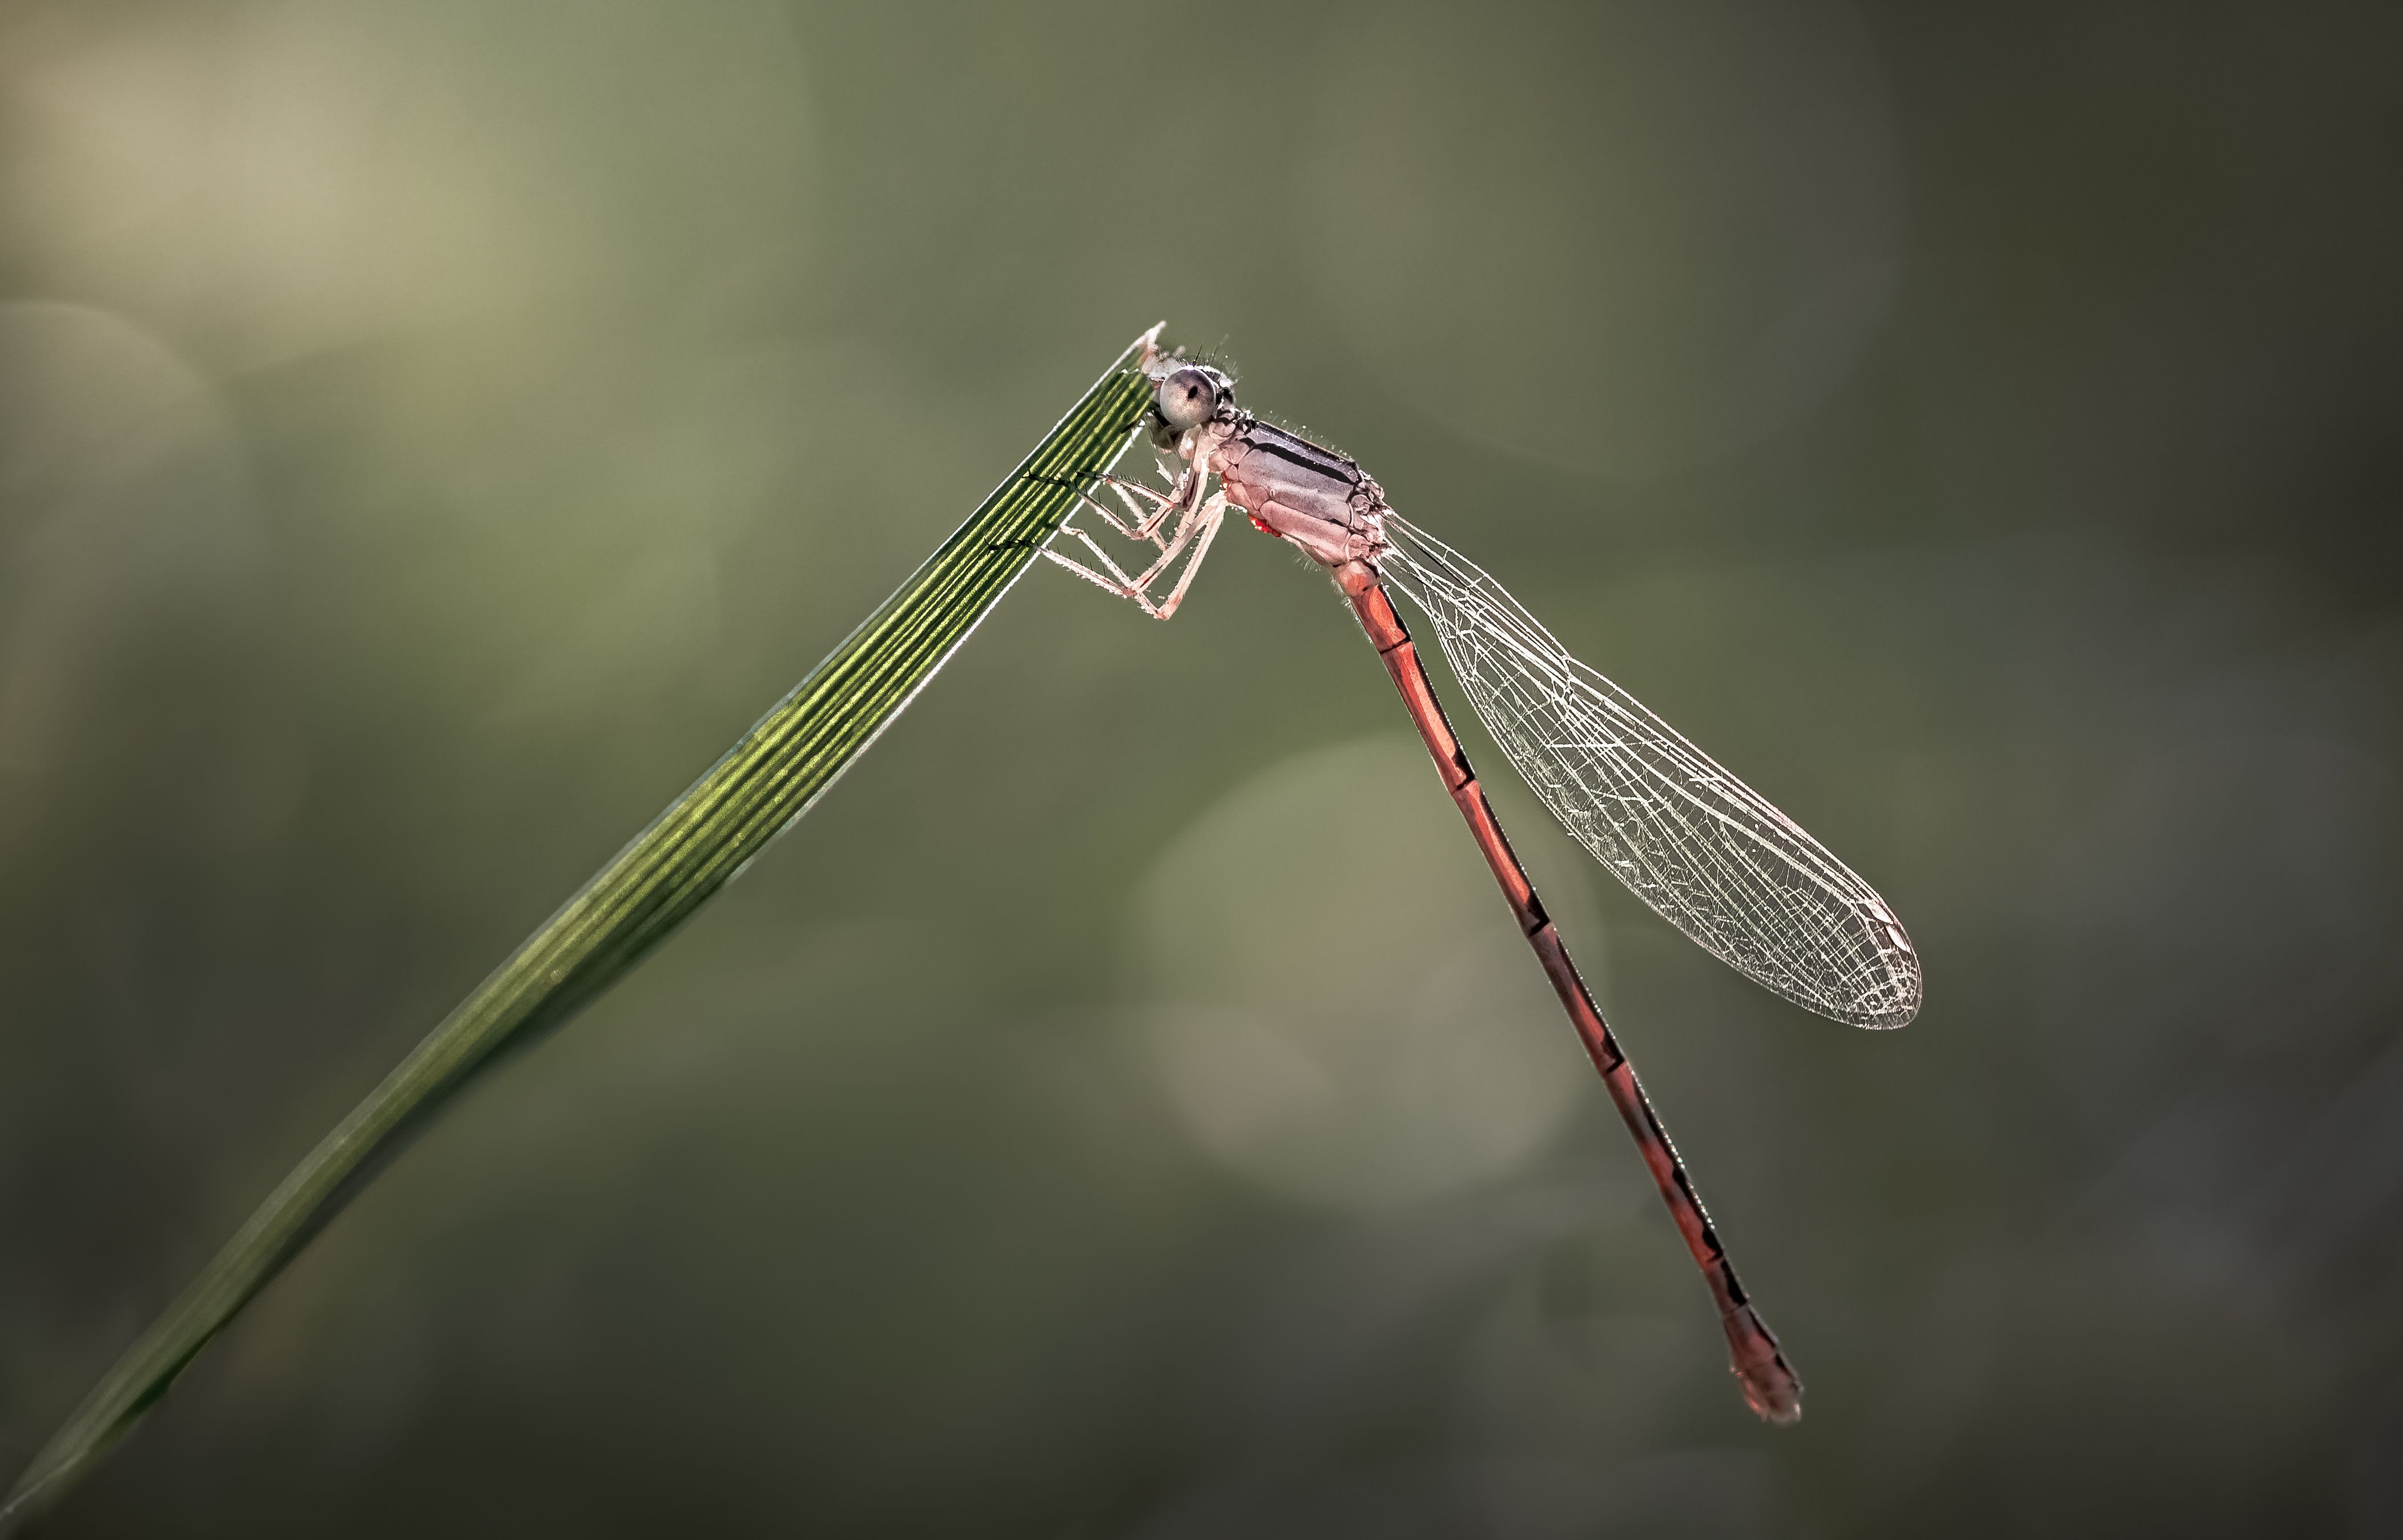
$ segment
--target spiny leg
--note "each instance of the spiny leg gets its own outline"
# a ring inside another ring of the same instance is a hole
[[[1202,529],[1202,510],[1211,505],[1205,501],[1200,506],[1179,518],[1176,527],[1161,554],[1150,568],[1134,580],[1137,586],[1146,590],[1170,567]],[[1222,513],[1224,503],[1223,493],[1215,498]]]
[[[1146,537],[1138,531],[1143,517],[1139,514],[1132,523],[1124,523],[1104,505],[1085,492],[1071,488],[1078,501],[1101,518],[1118,534],[1132,540],[1140,540]],[[1148,537],[1156,547],[1164,543],[1155,533]]]
[[[1142,577],[1131,579],[1084,531],[1068,526],[1063,531],[1077,539],[1099,562],[1108,576],[1046,548],[1040,554],[1108,591],[1136,603],[1150,617],[1166,621],[1179,606],[1223,521],[1229,504],[1223,492],[1205,499],[1202,506],[1181,522],[1160,561]],[[1191,555],[1167,600],[1156,604],[1148,596],[1148,586],[1160,570],[1173,562],[1190,544]]]
[[[1134,602],[1154,618],[1164,618],[1144,591],[1132,583],[1083,531],[1071,528],[1064,531],[1078,539],[1110,575],[1104,576],[1048,548],[1043,548],[1039,554],[1115,595]]]
[[[1157,532],[1159,524],[1177,506],[1179,498],[1136,482],[1128,482],[1106,472],[1090,471],[1081,474],[1092,477],[1097,483],[1109,485],[1128,509],[1130,519],[1123,522],[1119,516],[1073,480],[1036,474],[1030,478],[1069,491],[1077,501],[1102,519],[1113,531],[1129,539],[1147,539],[1157,547],[1164,543]],[[1129,490],[1152,500],[1155,506],[1149,510],[1137,506]]]
[[[1097,476],[1097,482],[1110,487],[1129,511],[1130,519],[1125,522],[1098,500],[1079,490],[1075,494],[1120,535],[1132,540],[1147,540],[1158,548],[1165,544],[1159,528],[1181,506],[1181,493],[1163,493],[1156,489],[1104,473]],[[1136,494],[1151,500],[1153,506],[1147,509],[1136,505]]]
[[[1156,539],[1158,529],[1188,504],[1191,472],[1175,479],[1173,492],[1165,493],[1139,482],[1125,480],[1109,474],[1098,479],[1112,488],[1137,516],[1133,528],[1127,533],[1133,538]],[[1154,504],[1152,509],[1146,513],[1132,509],[1132,495],[1140,495]]]
[[[1180,521],[1174,539],[1166,544],[1159,560],[1140,576],[1131,577],[1082,529],[1063,524],[1061,531],[1081,543],[1108,576],[1099,573],[1046,547],[1040,554],[1113,593],[1134,602],[1155,619],[1167,617],[1149,598],[1148,588],[1160,573],[1174,562],[1191,539],[1195,527],[1194,516],[1188,516]]]
[[[1111,486],[1132,513],[1136,511],[1130,493],[1151,500],[1156,507],[1130,529],[1080,488],[1075,492],[1078,500],[1101,515],[1113,530],[1128,538],[1147,539],[1162,548],[1159,557],[1142,575],[1131,577],[1082,530],[1063,523],[1059,531],[1076,538],[1101,565],[1101,572],[1045,547],[1040,554],[1108,591],[1136,603],[1150,617],[1164,620],[1172,615],[1192,580],[1193,571],[1214,539],[1228,505],[1223,493],[1204,497],[1209,474],[1199,465],[1189,465],[1169,493],[1104,473],[1096,479]],[[1200,541],[1164,607],[1149,598],[1149,589],[1200,536]],[[1173,517],[1176,524],[1172,535],[1162,544],[1159,530]]]
[[[1229,504],[1225,493],[1221,492],[1210,497],[1193,516],[1201,526],[1191,556],[1170,594],[1159,606],[1156,617],[1164,621],[1173,617],[1202,562],[1221,525]]]
[[[1128,580],[1133,590],[1147,594],[1149,588],[1182,554],[1199,529],[1199,506],[1179,513],[1180,503],[1166,500],[1154,520],[1136,528],[1134,535],[1150,537],[1158,544],[1157,533],[1160,520],[1178,512],[1175,530],[1162,548],[1160,557],[1141,575]],[[1148,495],[1159,496],[1152,489],[1141,487],[1136,488]],[[1202,482],[1198,477],[1193,484],[1198,488]]]
[[[1141,537],[1137,533],[1148,522],[1155,520],[1175,501],[1174,496],[1137,482],[1128,482],[1113,476],[1104,475],[1101,479],[1119,498],[1132,515],[1132,525],[1122,532],[1132,537]],[[1137,493],[1153,501],[1154,506],[1148,510],[1137,506],[1134,498]],[[1151,538],[1156,545],[1160,541],[1155,522]]]
[[[1129,489],[1157,503],[1155,513],[1136,524],[1135,534],[1149,539],[1178,507],[1189,514],[1199,508],[1211,478],[1202,459],[1202,451],[1190,433],[1182,441],[1182,452],[1189,457],[1183,471],[1172,473],[1166,463],[1160,464],[1160,472],[1171,479],[1173,490],[1166,495],[1136,482],[1121,482],[1106,474],[1101,479],[1111,483],[1124,496]]]

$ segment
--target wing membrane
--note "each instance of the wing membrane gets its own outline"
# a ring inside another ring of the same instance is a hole
[[[1906,1024],[1919,1009],[1923,982],[1917,954],[1892,909],[1872,888],[1792,821],[1609,680],[1570,656],[1495,580],[1448,547],[1388,512],[1382,575],[1427,616],[1443,652],[1493,737],[1563,825],[1633,893],[1698,944],[1778,994],[1814,1012],[1860,1027],[1889,1028]]]

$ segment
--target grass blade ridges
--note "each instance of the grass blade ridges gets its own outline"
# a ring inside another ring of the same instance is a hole
[[[478,988],[291,1172],[200,1275],[120,1359],[26,1469],[0,1509],[0,1536],[62,1494],[122,1436],[195,1356],[402,1147],[505,1051],[530,1044],[607,989],[804,812],[913,698],[1021,573],[1075,506],[1074,492],[1116,461],[1146,404],[1147,382],[1136,368],[1146,337],[1129,349],[1008,478],[892,597]]]

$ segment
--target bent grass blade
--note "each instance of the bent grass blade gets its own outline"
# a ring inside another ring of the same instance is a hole
[[[1159,328],[1137,340],[1010,475],[919,570],[679,798],[587,883],[419,1045],[283,1182],[187,1289],[121,1357],[22,1474],[0,1508],[0,1536],[10,1533],[91,1468],[208,1343],[400,1150],[507,1052],[530,1045],[605,991],[803,813],[910,702],[1034,560],[1086,491],[1118,460],[1147,405],[1150,383],[1141,370]]]

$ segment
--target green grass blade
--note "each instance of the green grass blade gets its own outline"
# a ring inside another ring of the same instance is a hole
[[[1146,401],[1137,340],[1012,474],[891,598],[463,1002],[291,1172],[200,1275],[120,1359],[26,1469],[0,1509],[3,1535],[85,1474],[167,1389],[188,1363],[406,1144],[498,1058],[558,1026],[625,974],[805,811],[913,698],[1026,567],[1076,505],[1073,492],[1116,461]]]

